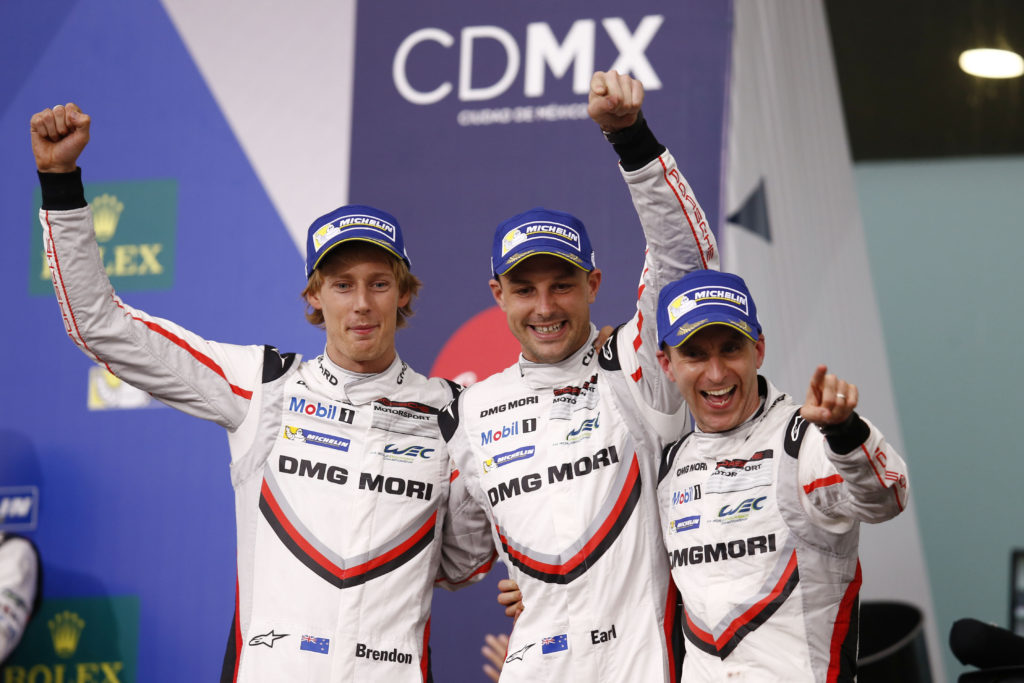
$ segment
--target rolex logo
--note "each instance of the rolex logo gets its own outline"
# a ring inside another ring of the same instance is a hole
[[[48,623],[56,654],[62,658],[70,658],[77,649],[81,633],[86,623],[76,613],[69,611],[64,611],[55,615]]]
[[[94,228],[97,240],[101,242],[105,242],[112,238],[116,231],[119,220],[125,205],[114,196],[109,194],[102,194],[94,199],[91,204],[94,220]]]
[[[177,180],[163,179],[84,184],[84,193],[91,208],[94,235],[99,247],[100,259],[105,271],[118,291],[165,290],[174,286],[176,266]],[[51,282],[50,259],[57,265],[55,252],[48,255],[44,241],[49,225],[45,213],[32,231],[32,271],[38,276],[31,278],[30,291],[33,295],[52,297],[54,292]],[[36,207],[41,209],[41,192],[34,195]]]

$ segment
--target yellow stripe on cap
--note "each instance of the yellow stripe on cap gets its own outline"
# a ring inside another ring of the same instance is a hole
[[[314,264],[312,270],[316,270],[325,256],[336,247],[346,242],[357,241],[365,242],[381,248],[388,252],[403,262],[405,261],[404,257],[398,253],[389,243],[382,241],[375,240],[365,237],[350,237],[339,240],[322,251],[321,252]]]
[[[678,343],[671,345],[677,348],[688,341],[692,336],[701,330],[712,325],[722,325],[730,327],[737,330],[746,337],[756,343],[758,339],[752,336],[749,326],[745,329],[738,324],[732,322],[713,320],[709,320],[700,324],[685,335]],[[676,334],[682,333],[681,327]]]

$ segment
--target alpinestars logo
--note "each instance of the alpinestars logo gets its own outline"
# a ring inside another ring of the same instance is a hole
[[[514,661],[522,661],[527,651],[535,645],[535,643],[530,643],[516,651],[509,654],[505,660],[506,664],[510,663]]]
[[[273,628],[269,633],[257,635],[250,639],[249,646],[265,645],[270,648],[273,648],[275,642],[280,639],[288,636],[290,634],[276,634]]]

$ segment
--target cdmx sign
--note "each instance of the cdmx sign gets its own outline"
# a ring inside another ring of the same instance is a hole
[[[572,67],[572,92],[579,95],[587,94],[594,69],[598,23],[619,53],[609,69],[632,74],[649,90],[661,89],[661,80],[645,54],[665,20],[663,15],[646,15],[632,31],[622,17],[610,17],[599,20],[586,18],[576,20],[560,42],[547,22],[540,21],[527,24],[522,47],[514,35],[504,28],[494,25],[465,26],[461,29],[458,40],[457,98],[464,102],[490,100],[503,94],[511,87],[522,67],[524,78],[524,96],[534,98],[544,96],[547,70],[557,78],[564,77]],[[451,80],[445,80],[443,76],[433,83],[412,85],[406,67],[429,42],[447,49],[455,48],[456,37],[441,28],[429,27],[414,31],[403,39],[395,52],[392,64],[392,77],[396,89],[405,100],[415,105],[432,105],[449,96],[456,89]],[[495,41],[504,53],[505,65],[501,76],[494,83],[473,83],[473,67],[477,47],[483,41]]]

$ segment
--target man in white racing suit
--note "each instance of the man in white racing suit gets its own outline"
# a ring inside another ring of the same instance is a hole
[[[522,593],[525,608],[514,626],[501,675],[503,681],[674,681],[679,653],[670,642],[680,627],[673,621],[675,601],[658,529],[655,491],[659,440],[678,438],[688,421],[680,397],[658,368],[655,320],[657,290],[690,270],[717,267],[717,248],[705,218],[673,158],[655,138],[640,114],[643,86],[626,75],[597,72],[592,79],[589,111],[618,151],[624,177],[641,220],[648,246],[636,314],[597,352],[591,347],[596,334],[588,314],[601,280],[583,223],[569,214],[538,208],[513,217],[499,226],[494,237],[491,289],[523,351],[517,364],[469,388],[440,416],[442,431],[471,493],[487,511],[498,550]]]
[[[46,253],[67,333],[83,352],[117,376],[182,411],[218,423],[228,431],[237,525],[237,600],[222,681],[430,681],[428,649],[430,601],[437,577],[449,587],[480,577],[494,554],[483,514],[447,515],[449,507],[467,502],[436,423],[439,410],[459,392],[456,384],[423,377],[404,364],[395,352],[395,332],[407,316],[420,282],[411,274],[399,224],[391,215],[371,207],[348,205],[315,220],[309,229],[306,258],[308,318],[326,329],[326,351],[310,361],[268,346],[239,346],[209,341],[175,324],[130,307],[114,293],[103,269],[76,161],[88,141],[89,118],[71,103],[32,116],[32,140],[42,187],[41,219]]]
[[[899,514],[907,505],[908,487],[905,463],[877,429],[854,411],[858,401],[857,387],[817,366],[802,407],[758,374],[766,347],[753,299],[742,279],[734,274],[705,271],[691,273],[661,291],[658,310],[659,360],[689,406],[697,429],[664,450],[658,493],[665,546],[683,602],[682,628],[687,643],[682,677],[688,682],[751,681],[821,682],[853,681],[856,673],[858,601],[861,573],[858,558],[859,524],[883,522]]]

